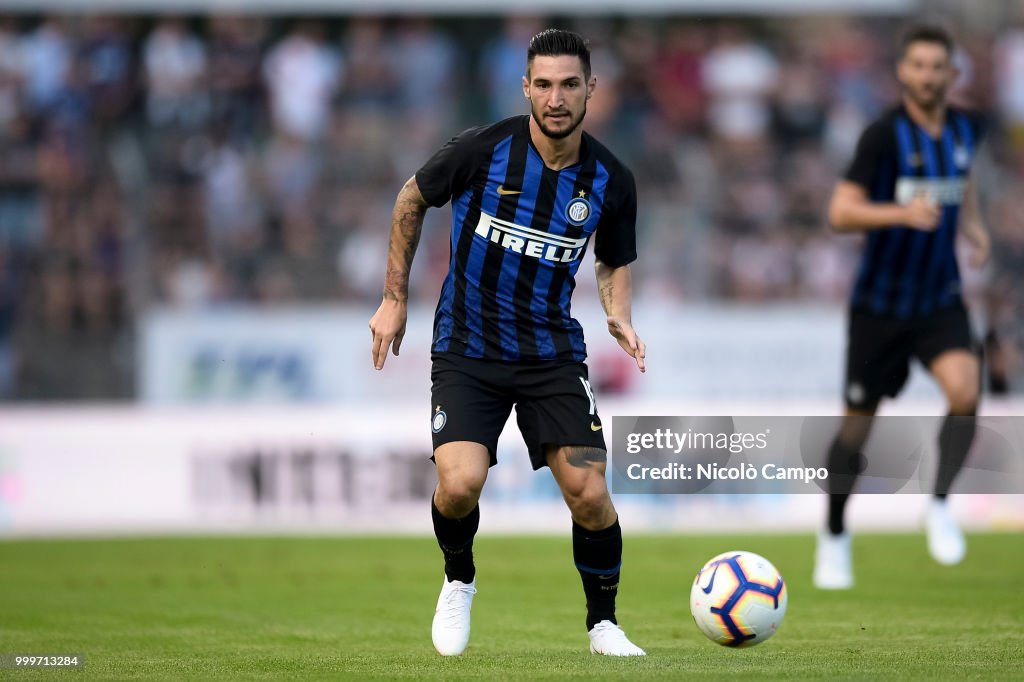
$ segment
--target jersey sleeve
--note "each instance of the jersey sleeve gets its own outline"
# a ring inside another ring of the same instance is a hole
[[[626,265],[636,260],[636,220],[637,206],[635,181],[631,173],[622,166],[614,176],[609,195],[596,230],[594,252],[597,260],[610,267],[618,267]]]
[[[465,131],[454,137],[432,156],[414,175],[420,191],[426,201],[433,207],[441,207],[463,192],[470,182],[477,168],[477,152],[481,146],[477,144],[481,128],[473,128]]]
[[[991,121],[989,116],[983,113],[975,112],[968,112],[967,116],[969,124],[972,130],[976,146],[980,146],[991,126]]]
[[[869,190],[873,187],[884,165],[894,163],[896,158],[893,156],[894,144],[891,139],[891,128],[879,120],[869,126],[862,134],[858,143],[855,155],[844,176],[846,180],[853,182]]]

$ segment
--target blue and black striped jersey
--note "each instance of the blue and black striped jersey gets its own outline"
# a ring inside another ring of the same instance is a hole
[[[584,132],[578,164],[556,171],[547,168],[530,138],[529,116],[517,116],[490,126],[464,131],[439,150],[415,175],[423,197],[435,208],[452,201],[451,259],[435,315],[432,350],[480,358],[511,361],[566,359],[584,361],[586,352],[582,327],[570,314],[570,301],[577,271],[592,234],[596,258],[613,268],[635,261],[636,190],[632,174],[603,145]]]
[[[955,239],[966,182],[981,136],[980,118],[952,106],[948,109],[941,137],[934,138],[911,118],[902,106],[887,113],[868,127],[860,139],[855,157],[844,177],[864,187],[873,201],[905,204],[918,195],[927,195],[942,208],[941,220],[936,230],[927,232],[900,225],[869,232],[852,295],[851,308],[882,316],[904,319],[916,317],[961,304],[960,276],[955,253]]]

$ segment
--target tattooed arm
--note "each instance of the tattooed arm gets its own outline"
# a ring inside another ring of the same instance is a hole
[[[607,317],[608,330],[616,339],[625,352],[634,358],[641,372],[645,372],[645,360],[646,346],[637,335],[631,324],[631,305],[632,293],[631,272],[628,265],[613,268],[597,260],[595,264],[597,280],[601,302]]]
[[[399,193],[393,211],[386,272],[382,303],[370,321],[369,326],[373,336],[373,347],[372,352],[374,367],[378,370],[383,368],[389,347],[393,346],[393,355],[398,356],[401,343],[406,329],[408,289],[408,279],[428,204],[422,195],[414,177],[408,180]]]

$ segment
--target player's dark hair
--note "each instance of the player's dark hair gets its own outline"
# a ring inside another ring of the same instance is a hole
[[[911,45],[921,42],[942,45],[946,50],[948,55],[952,57],[954,50],[954,43],[952,38],[948,32],[943,28],[938,26],[921,24],[913,26],[904,33],[900,45],[900,54],[901,58],[905,56]]]
[[[551,28],[536,34],[530,41],[527,54],[528,67],[536,56],[574,56],[579,57],[585,77],[588,81],[591,73],[590,51],[586,40],[577,33],[565,30]]]

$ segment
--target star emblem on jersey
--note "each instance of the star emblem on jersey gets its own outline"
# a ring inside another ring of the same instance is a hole
[[[580,196],[569,202],[566,208],[566,217],[569,223],[575,226],[581,226],[586,223],[590,216],[592,211],[591,203],[586,199]]]
[[[523,192],[520,190],[513,190],[505,189],[503,185],[499,185],[497,189],[497,193],[502,196],[515,195],[521,194]]]
[[[584,190],[580,190],[578,194],[579,199],[580,198],[584,198],[586,197],[586,193]]]

